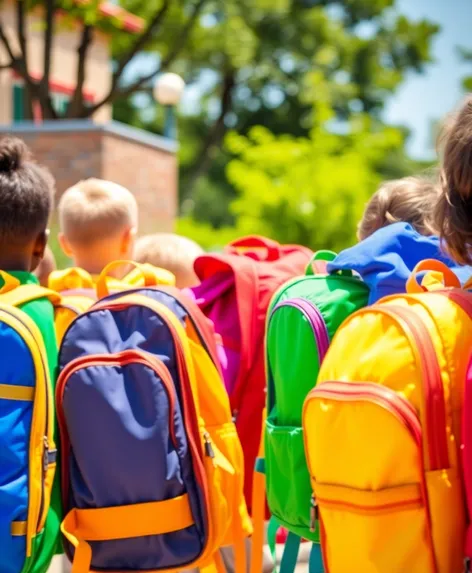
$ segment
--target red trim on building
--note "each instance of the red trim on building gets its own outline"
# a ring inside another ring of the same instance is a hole
[[[53,80],[50,80],[49,84],[50,88],[53,92],[60,93],[66,95],[73,95],[75,88],[71,84],[67,84]],[[90,103],[93,103],[95,99],[95,95],[92,91],[84,90],[83,93],[84,100]],[[19,80],[23,81],[21,75],[14,70],[11,71],[12,75],[15,80]],[[41,75],[34,73],[29,73],[33,80],[37,81],[41,81]]]
[[[125,31],[132,33],[138,33],[143,31],[144,27],[144,19],[130,13],[121,7],[110,2],[106,1],[100,4],[99,9],[101,15],[106,18],[117,19],[121,22]],[[88,4],[90,0],[75,0],[75,4]]]
[[[138,33],[143,31],[144,27],[144,20],[137,16],[128,12],[121,7],[108,2],[105,2],[100,5],[99,9],[101,14],[105,17],[116,18],[122,21],[125,30],[132,33]]]

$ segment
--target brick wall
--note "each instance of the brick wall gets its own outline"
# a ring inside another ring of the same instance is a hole
[[[57,181],[57,201],[65,189],[82,179],[90,177],[97,177],[114,181],[128,188],[135,194],[140,210],[140,234],[156,231],[172,231],[177,213],[177,176],[176,145],[171,141],[115,123],[100,126],[87,122],[46,122],[39,126],[33,126],[26,123],[13,126],[0,128],[0,135],[10,133],[22,138],[32,150],[38,162],[49,167]]]

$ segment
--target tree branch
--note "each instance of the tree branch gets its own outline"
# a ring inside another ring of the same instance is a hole
[[[16,18],[18,42],[19,42],[21,55],[18,61],[18,65],[16,69],[23,79],[25,83],[27,108],[25,111],[28,119],[33,119],[33,99],[38,98],[38,85],[31,77],[29,73],[28,58],[28,50],[26,34],[26,13],[25,0],[16,0]]]
[[[57,115],[53,107],[49,90],[53,43],[56,4],[55,0],[46,0],[46,14],[45,19],[44,42],[43,72],[43,76],[40,82],[40,102],[43,112],[43,117],[50,119],[56,119]]]
[[[171,4],[171,0],[164,0],[162,6],[155,14],[151,20],[150,20],[146,29],[136,40],[126,54],[119,59],[117,68],[113,75],[113,81],[116,88],[126,67],[130,62],[146,45],[152,38],[160,26]]]
[[[49,90],[49,85],[52,54],[52,46],[54,30],[55,0],[46,0],[46,11],[44,35],[44,44],[43,67],[43,77],[41,83]]]
[[[155,70],[132,83],[119,89],[117,84],[112,86],[109,92],[103,99],[93,106],[87,108],[84,117],[89,117],[105,104],[111,103],[119,97],[127,97],[139,90],[160,73],[170,66],[177,57],[184,46],[193,27],[203,7],[208,0],[198,0],[194,5],[191,13],[181,32],[175,35],[176,39],[175,43],[161,63]],[[140,47],[144,48],[145,44]]]
[[[77,66],[77,74],[76,87],[67,110],[66,117],[79,117],[83,112],[84,105],[83,100],[83,89],[86,77],[86,66],[88,50],[93,40],[93,27],[84,24],[82,31],[81,40],[77,52],[78,61]]]
[[[14,63],[18,60],[14,54],[10,43],[6,35],[1,22],[0,20],[0,39],[4,46],[10,58],[10,63],[5,67],[13,67]]]
[[[198,180],[207,173],[211,163],[212,153],[216,146],[220,145],[224,137],[227,130],[225,123],[225,119],[227,114],[231,109],[233,101],[233,92],[236,85],[236,72],[232,69],[226,72],[223,78],[220,100],[220,112],[218,117],[208,131],[204,140],[197,158],[193,163],[194,167],[190,172],[185,185],[186,195],[190,196]]]
[[[176,58],[184,46],[193,27],[207,0],[198,0],[194,6],[192,12],[180,34],[176,34],[177,39],[172,48],[162,62],[160,66],[162,70],[166,69]]]

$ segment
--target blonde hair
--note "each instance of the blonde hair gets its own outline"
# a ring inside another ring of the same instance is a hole
[[[457,113],[449,117],[444,126],[439,142],[442,159],[441,180],[441,189],[436,208],[435,219],[440,235],[452,257],[461,264],[472,264],[472,95],[468,95]]]
[[[141,237],[137,240],[135,250],[135,260],[140,263],[148,263],[167,270],[173,273],[176,278],[176,286],[180,288],[195,286],[199,282],[193,270],[193,265],[196,258],[204,252],[202,248],[191,239],[176,234],[166,233],[158,233]]]
[[[434,209],[439,192],[439,188],[435,181],[431,178],[413,176],[385,182],[372,197],[368,203],[358,227],[358,239],[362,240],[368,237],[381,228],[394,223],[401,222],[409,223],[422,235],[435,235],[434,216]]]
[[[138,209],[136,199],[129,190],[113,182],[92,178],[80,182],[65,191],[59,202],[58,211],[61,231],[71,243],[89,243],[116,235],[127,228],[137,228],[138,220]]]

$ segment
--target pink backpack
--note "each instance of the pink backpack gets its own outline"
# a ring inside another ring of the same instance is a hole
[[[234,242],[227,246],[222,254],[210,254],[199,257],[195,263],[195,272],[201,281],[200,285],[192,289],[193,297],[206,316],[213,322],[217,340],[218,354],[234,417],[245,456],[245,492],[247,504],[251,506],[251,499],[253,472],[258,450],[262,424],[262,414],[265,402],[265,376],[263,343],[267,310],[274,293],[286,281],[303,273],[312,256],[312,252],[308,249],[297,245],[282,245],[265,237],[249,236]]]

